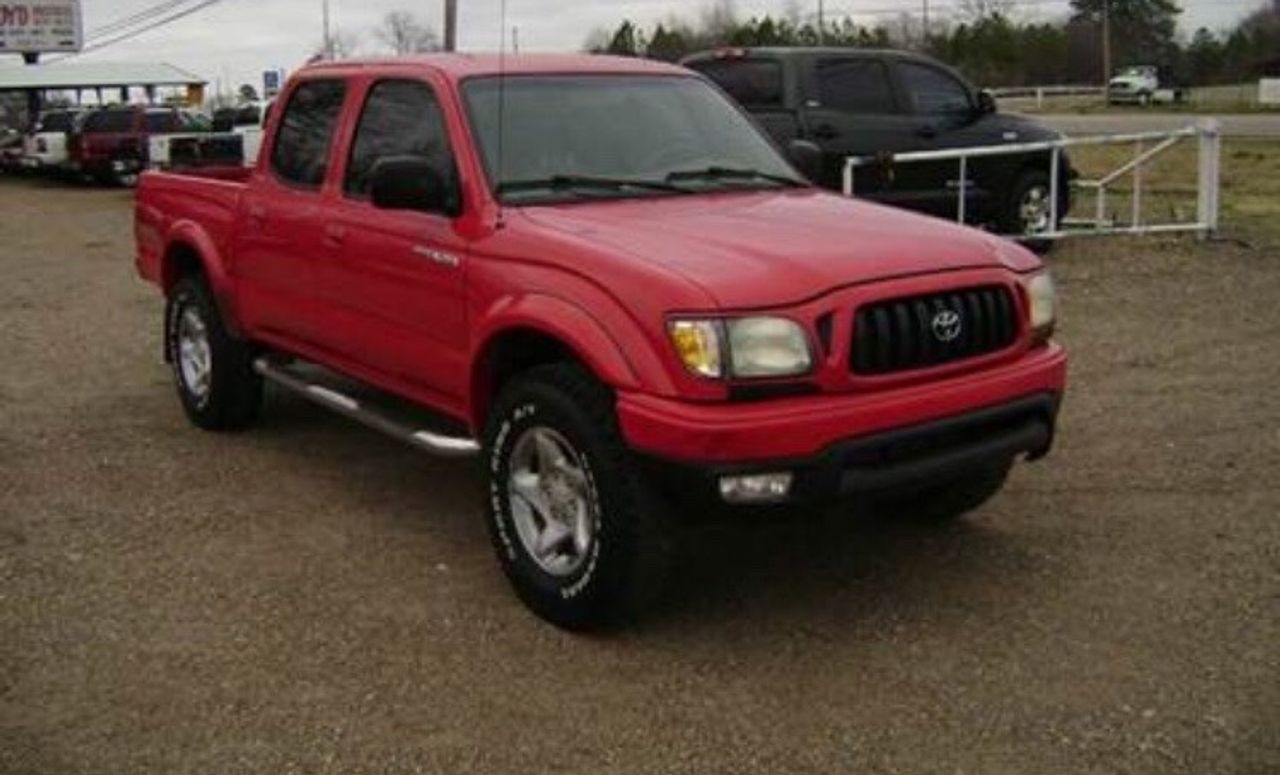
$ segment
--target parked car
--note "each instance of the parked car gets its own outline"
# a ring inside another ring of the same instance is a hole
[[[678,529],[672,501],[687,515],[712,502],[744,509],[847,497],[941,518],[968,511],[996,494],[1015,460],[1048,453],[1065,381],[1066,353],[1051,340],[1056,309],[1050,275],[1031,251],[978,230],[826,192],[811,185],[723,92],[681,67],[609,56],[435,56],[314,64],[295,74],[282,96],[257,168],[144,173],[136,200],[137,270],[165,293],[165,348],[181,403],[192,423],[209,431],[244,428],[260,415],[264,379],[433,453],[483,456],[488,521],[498,559],[522,601],[547,620],[574,629],[610,621],[657,589]],[[811,147],[800,144],[795,159],[811,164]]]
[[[192,113],[173,107],[118,106],[97,110],[87,115],[69,141],[71,165],[74,170],[103,182],[129,187],[135,186],[140,173],[147,165],[149,138],[154,135],[173,134],[207,129],[207,124]]]
[[[22,155],[19,164],[25,169],[35,171],[65,171],[69,165],[68,138],[75,130],[77,123],[85,113],[76,107],[46,111],[41,115],[31,133],[24,137]]]
[[[1136,104],[1140,105],[1181,103],[1185,99],[1186,88],[1175,80],[1170,69],[1152,65],[1134,65],[1122,69],[1108,84],[1108,101],[1112,104]]]
[[[18,169],[22,153],[22,135],[18,130],[8,127],[0,127],[0,169],[10,171]]]
[[[972,86],[954,70],[930,58],[909,52],[838,48],[735,48],[698,53],[684,60],[685,65],[711,79],[750,112],[781,145],[804,139],[820,146],[824,161],[816,182],[833,190],[843,190],[845,162],[850,157],[874,157],[889,154],[1051,140],[1061,135],[1024,116],[998,113],[993,96]],[[966,221],[1009,235],[1032,237],[1051,228],[1049,152],[973,158],[968,165]],[[856,170],[854,191],[860,197],[953,219],[958,216],[959,163],[955,160],[871,165]],[[1058,219],[1070,208],[1067,180],[1075,174],[1063,155]]]

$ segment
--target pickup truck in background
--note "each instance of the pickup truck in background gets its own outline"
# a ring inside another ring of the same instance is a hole
[[[828,189],[842,191],[846,158],[1050,140],[1060,134],[1024,116],[999,113],[991,93],[976,89],[952,69],[928,57],[903,51],[838,48],[731,48],[691,55],[682,63],[710,79],[746,108],[782,147],[797,139],[817,143],[824,155],[817,182]],[[1010,236],[1022,236],[1036,249],[1047,249],[1048,243],[1033,238],[1051,228],[1049,152],[974,158],[969,163],[965,221]],[[858,197],[956,220],[959,179],[957,160],[867,165],[856,170],[854,191]],[[1075,175],[1064,155],[1058,212],[1059,223],[1071,206],[1066,181]]]
[[[22,154],[20,161],[22,168],[31,171],[58,172],[68,170],[70,163],[70,157],[68,149],[68,138],[76,129],[77,124],[84,114],[84,110],[73,108],[46,111],[41,115],[32,131],[24,137]]]
[[[598,626],[636,609],[658,590],[684,518],[708,505],[740,509],[842,500],[944,519],[971,510],[998,492],[1014,461],[1048,454],[1065,383],[1066,354],[1054,341],[1054,286],[1040,259],[1022,247],[978,230],[822,191],[796,169],[817,170],[817,148],[793,142],[789,162],[741,109],[705,80],[680,67],[612,57],[432,55],[394,60],[320,63],[296,72],[277,104],[257,167],[144,173],[136,200],[137,268],[165,294],[165,351],[181,404],[192,423],[208,430],[244,429],[260,415],[265,381],[443,457],[482,456],[487,515],[496,556],[519,597],[536,613],[566,629]]]
[[[190,132],[209,128],[196,116],[186,111],[171,107],[119,106],[105,108],[89,113],[70,137],[69,146],[70,165],[74,171],[102,182],[132,188],[137,184],[139,175],[148,163],[149,140],[152,136]]]
[[[166,170],[239,165],[252,166],[256,163],[262,142],[264,124],[271,106],[253,103],[236,107],[217,109],[212,116],[212,131],[181,134],[157,135],[150,139],[148,165],[150,169]]]
[[[1152,104],[1179,104],[1185,99],[1187,89],[1175,80],[1170,69],[1153,65],[1134,65],[1122,69],[1108,83],[1108,103],[1113,104],[1135,104],[1144,106]]]

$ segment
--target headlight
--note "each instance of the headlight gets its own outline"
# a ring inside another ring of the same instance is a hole
[[[1031,278],[1026,284],[1029,306],[1029,323],[1035,342],[1045,342],[1052,336],[1056,321],[1056,290],[1049,272],[1043,272]]]
[[[741,378],[760,378],[796,376],[808,373],[813,365],[807,334],[801,325],[785,318],[767,317],[747,317],[727,320],[699,319],[674,320],[669,325],[669,336],[680,360],[692,374],[709,378],[720,378],[728,374]]]
[[[669,336],[681,361],[690,372],[700,376],[711,378],[719,378],[723,373],[721,354],[721,323],[713,320],[678,320],[670,323]]]
[[[728,328],[730,363],[733,376],[747,378],[794,376],[807,373],[813,364],[805,330],[797,323],[789,319],[770,317],[751,317],[729,321]]]

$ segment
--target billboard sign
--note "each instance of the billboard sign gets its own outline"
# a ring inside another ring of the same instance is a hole
[[[0,53],[57,52],[73,52],[81,50],[83,43],[83,32],[80,0],[0,0]]]

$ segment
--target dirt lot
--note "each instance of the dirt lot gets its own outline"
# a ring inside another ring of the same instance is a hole
[[[690,536],[673,597],[642,626],[606,637],[570,637],[523,611],[501,579],[482,524],[478,467],[434,461],[296,400],[273,394],[263,427],[235,437],[203,434],[186,426],[159,355],[160,300],[132,274],[129,194],[0,179],[0,740],[2,773],[495,772],[1280,773],[1280,245],[1267,238],[1206,246],[1187,241],[1073,243],[1052,258],[1066,298],[1062,337],[1074,352],[1073,382],[1054,456],[1018,470],[1004,495],[970,519],[946,528],[808,512],[704,529]]]

